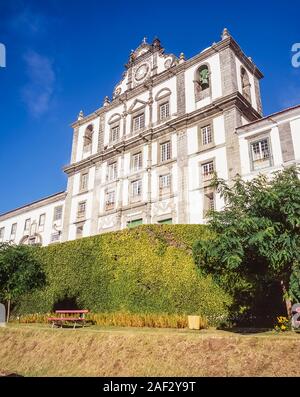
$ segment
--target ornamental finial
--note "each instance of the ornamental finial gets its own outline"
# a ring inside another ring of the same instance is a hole
[[[103,106],[108,106],[110,103],[109,97],[107,95],[104,100]]]
[[[80,110],[80,111],[77,118],[78,120],[82,120],[84,118],[84,114],[82,110]]]
[[[222,40],[224,40],[229,37],[230,37],[230,36],[229,32],[227,28],[224,28],[222,34]]]

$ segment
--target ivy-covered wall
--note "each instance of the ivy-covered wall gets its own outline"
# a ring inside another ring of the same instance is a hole
[[[62,307],[68,302],[81,308],[89,309],[94,312],[113,312],[124,311],[135,313],[201,314],[211,317],[227,314],[226,306],[231,303],[231,298],[213,282],[211,278],[200,275],[192,259],[191,248],[194,241],[201,236],[208,236],[208,232],[204,225],[151,225],[87,238],[37,249],[36,254],[43,266],[47,277],[47,285],[43,290],[24,296],[15,310],[15,314],[36,313],[47,313],[58,307],[60,301]]]

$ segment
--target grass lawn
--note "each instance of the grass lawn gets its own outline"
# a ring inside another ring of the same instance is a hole
[[[300,376],[299,356],[300,346],[300,335],[295,333],[277,334],[272,331],[253,333],[230,332],[213,330],[192,331],[188,330],[133,328],[104,328],[93,326],[82,329],[51,329],[45,325],[25,325],[13,324],[8,327],[0,329],[0,374],[16,373],[27,376]]]

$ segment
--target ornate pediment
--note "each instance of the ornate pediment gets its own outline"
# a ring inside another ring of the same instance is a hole
[[[132,104],[128,110],[128,113],[131,113],[139,110],[143,108],[147,105],[147,102],[137,99],[135,99],[135,100]]]
[[[125,93],[128,90],[142,84],[153,76],[161,73],[170,68],[178,63],[178,58],[172,54],[165,54],[159,38],[155,38],[151,44],[147,43],[146,38],[144,38],[141,44],[137,48],[136,50],[132,50],[127,64],[125,65],[126,69],[123,75],[123,79],[114,87],[113,99]]]
[[[130,55],[128,65],[127,63],[126,67],[129,68],[141,60],[141,56],[144,60],[146,54],[150,56],[155,52],[159,51],[162,52],[165,50],[162,48],[160,40],[157,38],[154,39],[152,44],[148,44],[146,41],[146,38],[144,38],[143,41],[136,50],[132,50]]]

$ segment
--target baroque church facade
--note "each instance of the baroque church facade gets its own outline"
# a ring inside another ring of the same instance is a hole
[[[263,76],[251,58],[247,57],[225,28],[220,40],[190,59],[186,59],[182,52],[179,57],[172,54],[166,54],[159,39],[155,38],[150,45],[144,40],[138,48],[131,53],[121,80],[114,89],[111,101],[107,96],[101,108],[86,117],[81,111],[72,126],[74,130],[70,164],[63,168],[68,177],[67,190],[0,215],[0,242],[9,242],[45,245],[146,224],[160,223],[189,224],[205,223],[207,210],[211,209],[220,210],[223,206],[223,201],[210,185],[214,173],[230,182],[238,173],[247,180],[261,172],[270,173],[289,165],[300,162],[300,105],[263,118],[260,90],[260,80]]]

